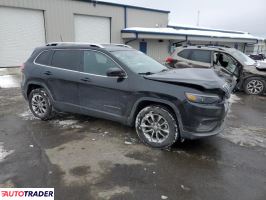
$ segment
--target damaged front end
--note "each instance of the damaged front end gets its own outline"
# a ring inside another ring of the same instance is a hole
[[[179,107],[181,116],[180,135],[183,138],[195,139],[218,134],[223,130],[223,126],[227,113],[229,109],[229,100],[232,89],[228,83],[223,79],[216,74],[213,69],[197,69],[187,68],[185,69],[176,69],[168,71],[147,76],[144,78],[156,81],[165,82],[171,84],[188,88],[193,88],[193,92],[185,92],[185,99],[182,108]]]

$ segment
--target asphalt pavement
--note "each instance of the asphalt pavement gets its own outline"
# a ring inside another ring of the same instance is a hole
[[[19,86],[20,74],[15,70],[0,69],[0,187],[51,187],[55,188],[56,199],[69,200],[75,199],[79,200],[126,199],[148,200],[165,199],[174,200],[187,199],[204,200],[208,199],[223,200],[237,199],[246,200],[265,200],[266,196],[266,96],[249,96],[239,93],[232,95],[230,112],[227,119],[225,131],[218,136],[194,141],[187,141],[175,144],[170,150],[160,150],[152,149],[140,143],[133,128],[130,128],[114,122],[77,115],[61,115],[50,121],[41,121],[37,119],[30,113],[27,103],[22,97]]]

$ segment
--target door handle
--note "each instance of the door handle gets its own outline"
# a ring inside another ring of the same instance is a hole
[[[87,82],[91,82],[91,79],[90,79],[86,77],[79,80],[82,80],[80,81]]]
[[[47,71],[43,74],[50,76],[48,75],[52,75],[52,72],[50,71]]]

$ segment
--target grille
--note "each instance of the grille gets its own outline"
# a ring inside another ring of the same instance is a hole
[[[230,98],[231,91],[230,86],[228,83],[225,83],[223,86],[223,90],[225,93],[226,98]]]

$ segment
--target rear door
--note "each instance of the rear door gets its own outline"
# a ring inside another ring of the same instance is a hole
[[[44,73],[47,78],[47,83],[50,90],[56,102],[58,107],[64,110],[73,111],[70,107],[74,108],[77,107],[79,103],[78,96],[78,87],[80,75],[81,63],[81,50],[68,50],[62,49],[60,50],[54,50],[51,61],[51,67],[48,67]]]
[[[210,50],[192,49],[185,49],[177,53],[177,65],[182,65],[185,67],[199,67],[210,68],[211,66],[211,58],[212,60],[211,52]]]
[[[193,49],[189,55],[190,64],[195,67],[203,67],[210,68],[211,66],[211,51],[209,50]]]
[[[122,120],[123,116],[124,116],[127,109],[128,95],[128,78],[108,77],[106,73],[109,68],[121,68],[112,58],[105,54],[101,52],[93,50],[87,50],[83,52],[83,72],[80,83],[79,88],[79,92],[80,106],[86,109],[83,111],[96,116],[105,117],[112,116],[112,118],[116,118],[118,120]]]

